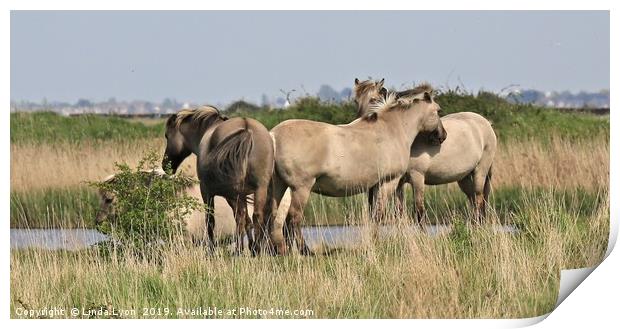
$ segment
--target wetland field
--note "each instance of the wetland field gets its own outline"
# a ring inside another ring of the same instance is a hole
[[[390,218],[389,234],[370,234],[377,227],[368,218],[365,195],[334,199],[313,194],[305,212],[304,225],[326,227],[313,232],[331,232],[356,227],[355,243],[336,244],[317,233],[314,239],[315,256],[234,256],[224,247],[211,254],[203,247],[177,239],[159,246],[157,257],[145,257],[135,250],[119,250],[85,245],[79,248],[57,249],[24,245],[10,249],[10,305],[12,318],[21,318],[25,312],[52,307],[84,310],[76,317],[167,318],[263,318],[521,318],[538,316],[552,311],[556,303],[561,270],[598,265],[606,251],[609,233],[609,116],[561,112],[529,105],[512,104],[492,94],[464,95],[446,92],[435,99],[446,112],[476,111],[491,121],[500,141],[494,163],[489,215],[483,225],[470,225],[470,207],[456,184],[427,188],[425,204],[428,212],[427,228],[414,227],[412,217]],[[88,182],[100,180],[118,170],[114,163],[124,163],[133,169],[149,151],[161,155],[165,146],[163,119],[140,121],[90,115],[65,117],[49,112],[11,114],[11,177],[10,228],[23,231],[44,229],[83,230],[97,229],[94,221],[99,205],[98,193]],[[238,108],[227,116],[252,116],[270,128],[288,118],[304,118],[342,124],[354,120],[354,104],[328,104],[309,97],[284,110]],[[180,167],[187,175],[195,175],[193,156]],[[412,208],[411,189],[407,189],[408,208]],[[202,312],[214,308],[236,312]]]

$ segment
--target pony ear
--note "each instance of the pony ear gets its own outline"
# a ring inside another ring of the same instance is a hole
[[[229,117],[225,115],[220,115],[220,118],[224,121],[229,120]]]
[[[428,102],[431,102],[432,101],[432,97],[430,93],[427,91],[425,91],[424,94],[424,100]]]
[[[115,182],[116,178],[116,174],[113,174],[108,176],[101,181],[104,183],[110,183]]]
[[[359,79],[357,78],[355,78],[354,82],[356,86],[359,85]]]
[[[166,126],[169,126],[176,121],[177,117],[177,113],[173,114],[168,118],[166,122]]]
[[[386,88],[384,87],[383,86],[380,90],[380,92],[379,92],[381,96],[386,97],[388,92]]]
[[[383,88],[385,78],[384,80],[384,78],[380,80],[377,84],[377,88],[379,89]]]

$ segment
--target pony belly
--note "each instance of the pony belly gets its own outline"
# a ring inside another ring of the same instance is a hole
[[[434,185],[445,184],[458,181],[466,177],[475,169],[477,162],[467,163],[467,161],[463,162],[445,161],[441,161],[439,162],[432,162],[431,164],[424,173],[425,180],[425,184],[430,185]]]
[[[464,178],[472,172],[470,171],[468,172],[464,172],[444,174],[440,173],[427,172],[425,175],[425,185],[437,185],[446,184],[458,181]]]
[[[372,187],[377,184],[378,180],[375,180],[368,178],[362,181],[358,180],[355,180],[355,184],[348,180],[336,179],[324,176],[317,179],[312,189],[313,192],[323,195],[334,197],[343,197],[355,195],[366,192]]]
[[[476,167],[480,161],[482,156],[482,149],[475,148],[471,147],[477,143],[473,142],[465,142],[472,140],[465,134],[461,134],[453,137],[459,137],[443,143],[438,153],[434,154],[424,154],[416,158],[411,157],[410,168],[423,174],[425,178],[425,184],[430,185],[434,185],[445,184],[458,181],[469,175]]]

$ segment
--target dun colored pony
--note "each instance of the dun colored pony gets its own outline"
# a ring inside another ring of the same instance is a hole
[[[205,220],[211,247],[213,246],[214,224],[213,206],[215,195],[224,197],[235,213],[237,241],[237,252],[241,253],[243,249],[244,229],[253,254],[259,252],[265,237],[265,208],[274,166],[274,153],[272,141],[268,131],[260,122],[249,118],[239,118],[227,119],[213,106],[204,106],[193,110],[183,110],[171,116],[166,122],[166,136],[167,144],[162,165],[165,169],[169,165],[174,173],[182,161],[192,153],[197,156],[197,170],[202,198],[208,209]],[[252,222],[246,221],[247,203],[246,197],[254,193],[254,206],[253,221],[256,226],[256,241],[252,233]]]
[[[215,212],[214,216],[215,220],[215,236],[217,240],[226,240],[234,235],[235,231],[235,223],[232,209],[229,206],[224,198],[220,197],[215,197]],[[193,240],[198,241],[205,237],[204,214],[203,210],[194,210],[187,213],[182,219],[185,223],[186,231]],[[99,224],[105,221],[113,220],[115,214],[116,194],[102,189],[98,191],[99,195],[100,203],[95,222]],[[178,193],[195,198],[201,198],[199,186],[197,184],[188,187]],[[164,178],[166,177],[165,171],[159,169],[147,171],[157,177]],[[115,180],[116,175],[109,175],[102,182],[111,182]],[[144,184],[150,184],[151,179]],[[253,211],[250,205],[248,211]]]
[[[354,99],[358,106],[357,118],[360,118],[367,114],[372,113],[370,107],[378,102],[386,96],[387,90],[383,87],[384,83],[384,79],[377,82],[372,80],[368,80],[361,82],[356,77],[355,82],[354,93],[355,97]]]
[[[346,125],[333,125],[325,123],[305,120],[288,120],[281,123],[271,130],[276,151],[276,173],[274,177],[274,199],[277,204],[287,187],[291,189],[291,202],[286,220],[284,234],[287,247],[291,249],[294,238],[298,248],[302,254],[310,253],[303,239],[300,226],[304,208],[311,192],[337,197],[353,195],[372,190],[369,197],[370,205],[374,204],[379,186],[384,182],[401,177],[407,172],[411,144],[419,132],[430,132],[436,130],[440,122],[438,112],[440,108],[433,98],[431,90],[425,90],[403,102],[397,102],[393,94],[389,95],[371,106],[371,113]]]
[[[235,235],[235,226],[234,211],[223,197],[216,196],[214,199],[214,214],[215,226],[214,235],[217,241],[224,241],[228,240]],[[183,219],[187,233],[195,241],[201,241],[206,235],[205,216],[203,210],[193,210],[185,215]],[[103,189],[98,191],[100,202],[95,221],[97,225],[108,220],[113,220],[115,213],[116,196],[112,193]],[[200,184],[195,184],[178,193],[197,199],[201,199]],[[285,206],[282,210],[278,212],[275,220],[279,223],[283,223],[290,200],[290,196],[287,192],[282,200]],[[246,221],[251,221],[250,217],[253,213],[253,205],[248,203]],[[155,176],[164,178],[167,176],[162,169],[157,169],[152,172]],[[115,179],[116,175],[109,175],[102,182],[110,182]],[[150,184],[149,180],[144,184]]]
[[[425,185],[437,185],[457,182],[462,191],[466,194],[473,208],[475,221],[479,221],[485,217],[486,206],[491,187],[491,169],[497,145],[496,136],[489,121],[478,114],[471,112],[463,112],[446,115],[441,118],[446,134],[433,133],[425,135],[420,134],[412,144],[408,171],[399,182],[396,189],[397,203],[399,209],[403,209],[404,199],[403,187],[407,182],[413,186],[416,217],[420,221],[425,217],[424,200],[424,191]],[[369,86],[361,90],[357,90],[355,95],[359,110],[358,115],[362,116],[367,114],[366,110],[368,99],[381,92],[382,86],[366,81],[360,83],[356,82],[356,86],[362,84]],[[417,93],[416,89],[396,93],[397,98],[408,97]]]

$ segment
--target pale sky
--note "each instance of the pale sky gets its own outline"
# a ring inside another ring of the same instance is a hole
[[[167,97],[199,103],[225,103],[242,98],[259,103],[261,95],[280,96],[279,90],[302,89],[314,94],[322,84],[328,84],[338,90],[352,86],[354,78],[385,78],[388,86],[397,87],[414,82],[429,81],[435,85],[456,87],[462,83],[468,89],[498,91],[510,85],[547,91],[596,91],[609,88],[610,72],[610,24],[608,11],[503,12],[499,11],[386,11],[378,12],[346,11],[316,11],[302,12],[282,11],[242,12],[176,11],[12,11],[11,16],[11,99],[16,100],[75,102],[79,97],[101,102],[107,99],[160,101]]]

